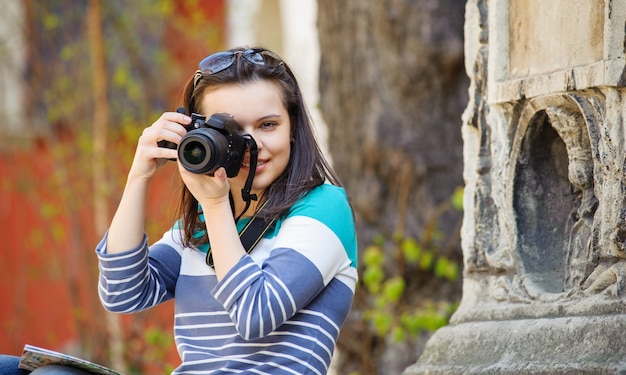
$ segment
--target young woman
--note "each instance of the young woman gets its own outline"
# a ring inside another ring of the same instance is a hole
[[[192,119],[183,113],[166,112],[141,135],[120,203],[109,230],[97,248],[101,271],[99,291],[104,307],[111,311],[127,313],[145,309],[175,298],[175,339],[182,363],[173,373],[188,373],[323,374],[327,372],[339,332],[351,306],[356,282],[356,236],[352,212],[346,194],[316,143],[300,89],[289,67],[273,52],[260,48],[248,49],[239,48],[210,55],[199,63],[200,68],[185,87],[186,114],[197,113],[208,117],[217,113],[229,113],[238,124],[240,133],[251,135],[258,148],[258,163],[252,172],[250,150],[246,151],[237,176],[227,177],[224,167],[217,169],[212,175],[191,173],[178,162],[184,186],[180,202],[179,219],[161,239],[149,246],[144,230],[146,197],[150,180],[164,160],[178,158],[177,150],[157,146],[160,141],[179,143]],[[248,253],[238,234],[253,218],[272,223],[263,236]],[[251,193],[257,200],[244,200],[248,175],[254,171]]]

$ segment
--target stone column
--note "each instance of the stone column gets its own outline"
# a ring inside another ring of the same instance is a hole
[[[470,100],[463,117],[465,204],[462,242],[464,257],[463,299],[450,324],[433,334],[418,362],[405,370],[405,375],[428,374],[516,374],[520,373],[593,374],[626,373],[626,159],[624,121],[626,112],[625,89],[626,81],[625,48],[626,2],[618,0],[468,0],[466,7],[465,35],[466,69],[471,79]]]

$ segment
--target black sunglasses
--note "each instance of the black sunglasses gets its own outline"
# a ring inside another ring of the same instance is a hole
[[[215,74],[228,68],[237,60],[237,56],[241,55],[244,58],[250,63],[261,66],[278,66],[284,64],[278,55],[268,50],[254,48],[256,49],[248,49],[244,51],[237,51],[233,52],[227,51],[215,53],[205,58],[198,64],[199,69],[196,73],[194,81],[194,87],[203,74]]]

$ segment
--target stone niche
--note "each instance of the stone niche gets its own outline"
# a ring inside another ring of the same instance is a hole
[[[418,361],[406,370],[404,375],[488,373],[499,374],[626,374],[626,136],[624,120],[626,116],[626,81],[625,48],[626,1],[612,0],[468,0],[466,7],[465,35],[466,69],[471,79],[469,102],[463,117],[465,197],[462,242],[464,261],[463,298],[449,325],[435,332]]]

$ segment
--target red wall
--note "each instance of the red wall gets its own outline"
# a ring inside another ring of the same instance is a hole
[[[94,250],[103,233],[96,233],[93,214],[93,188],[89,156],[82,155],[76,137],[66,136],[52,142],[42,140],[20,148],[0,135],[0,336],[0,353],[19,355],[26,343],[81,356],[106,365],[108,349],[106,315],[97,298],[97,260]],[[173,303],[169,302],[145,312],[120,316],[125,345],[124,350],[131,367],[130,373],[164,374],[179,363],[173,339]],[[171,224],[179,190],[179,178],[174,163],[168,163],[155,176],[149,195],[147,233],[155,241]],[[180,28],[173,27],[162,42],[184,70],[195,69],[195,63],[210,52],[199,47],[198,35],[182,34]],[[214,27],[212,36],[217,42],[215,49],[219,51],[225,22],[224,0],[214,0],[196,3],[180,0],[176,12],[198,20],[198,14]],[[136,140],[122,140],[116,149],[128,149],[130,153],[111,165],[108,196],[110,208],[109,220],[119,199]],[[180,91],[176,87],[171,94],[174,102]]]
[[[53,150],[40,146],[32,149],[0,154],[0,294],[2,301],[0,311],[0,353],[19,355],[25,343],[88,357],[101,362],[106,358],[106,318],[97,296],[97,260],[94,249],[102,234],[95,232],[93,213],[91,177],[57,164],[59,156],[54,153],[61,149],[73,149],[73,142],[67,140],[68,145],[56,144]],[[172,337],[173,327],[173,303],[169,302],[163,305],[139,314],[121,316],[126,352],[161,357],[152,360],[176,365],[178,361]],[[147,226],[148,235],[155,241],[171,224],[179,185],[174,163],[167,163],[155,176],[149,195],[149,215],[152,219]],[[148,330],[162,339],[159,348],[148,347]],[[120,195],[118,190],[111,194],[110,206],[112,211]],[[89,165],[76,168],[89,172]],[[75,163],[90,162],[84,159]]]

